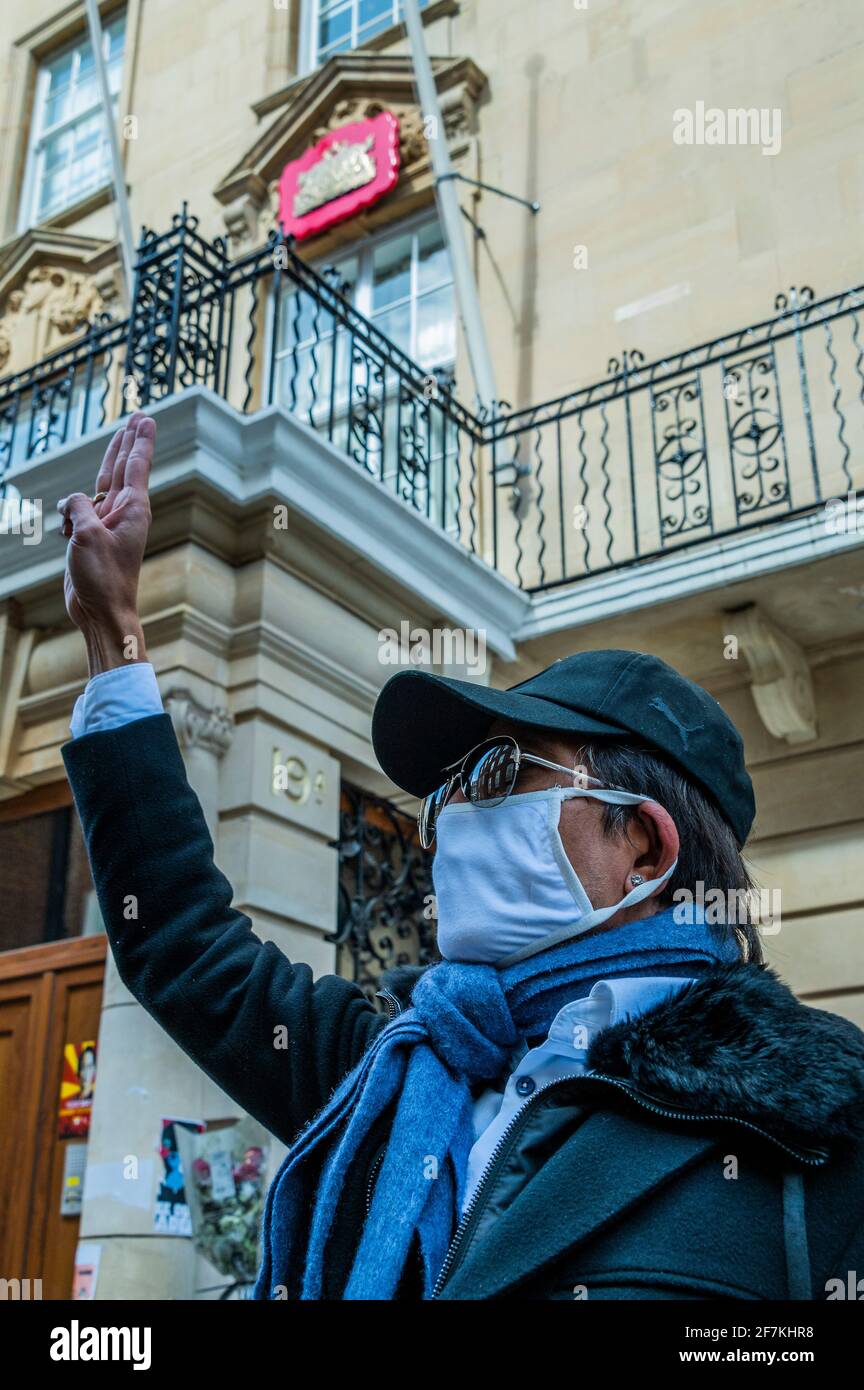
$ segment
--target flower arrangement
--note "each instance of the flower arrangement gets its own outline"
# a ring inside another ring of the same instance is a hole
[[[228,1125],[207,1129],[205,1133],[181,1136],[184,1171],[190,1175],[187,1184],[187,1198],[191,1214],[193,1239],[196,1247],[220,1273],[235,1281],[223,1297],[229,1296],[233,1289],[253,1282],[258,1268],[261,1220],[266,1189],[265,1177],[268,1135],[256,1121],[245,1117]]]

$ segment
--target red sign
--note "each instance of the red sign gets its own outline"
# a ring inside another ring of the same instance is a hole
[[[390,112],[383,112],[375,117],[348,124],[330,132],[302,156],[286,165],[280,180],[280,219],[285,235],[301,239],[319,233],[379,200],[396,184],[399,167],[399,128],[397,118]]]

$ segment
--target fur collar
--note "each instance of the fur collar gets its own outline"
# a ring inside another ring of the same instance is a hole
[[[602,1031],[589,1049],[588,1066],[609,1075],[630,1080],[639,1090],[667,1106],[705,1114],[724,1114],[747,1120],[786,1142],[832,1148],[840,1141],[864,1137],[864,1033],[847,1019],[802,1004],[769,967],[742,962],[714,968],[668,1000],[636,1017]]]
[[[588,1068],[625,1081],[663,1107],[707,1115],[729,1115],[756,1125],[782,1141],[793,1145],[831,1149],[846,1141],[864,1138],[864,1032],[840,1016],[803,1005],[770,968],[745,961],[713,968],[661,1004],[600,1032],[588,1052]],[[383,976],[381,989],[407,1007],[421,967],[398,967]]]

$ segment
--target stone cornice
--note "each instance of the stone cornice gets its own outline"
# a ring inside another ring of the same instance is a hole
[[[231,648],[232,658],[247,655],[271,659],[281,667],[305,678],[366,713],[371,713],[379,688],[344,666],[311,649],[292,635],[279,630],[269,623],[254,622],[239,628],[232,639]]]
[[[228,506],[237,521],[266,502],[289,506],[289,529],[302,539],[316,536],[347,560],[344,568],[334,567],[329,592],[352,612],[362,612],[363,586],[357,579],[357,563],[392,596],[395,612],[400,603],[439,615],[454,627],[484,630],[488,649],[508,662],[516,657],[512,634],[528,616],[530,598],[353,463],[318,434],[277,405],[246,417],[208,390],[197,386],[154,406],[151,412],[159,422],[159,444],[150,488],[157,522],[160,508],[191,488]],[[0,598],[60,584],[67,546],[60,533],[55,501],[74,490],[90,491],[101,456],[114,429],[108,428],[10,471],[9,478],[27,498],[42,498],[44,534],[39,546],[24,545],[23,538],[9,537],[0,549]]]
[[[84,269],[90,272],[105,260],[111,259],[116,249],[114,241],[56,228],[39,227],[28,229],[5,243],[0,250],[0,300],[11,281],[25,274],[35,264],[47,259],[55,263]]]
[[[726,589],[735,584],[862,548],[862,539],[853,531],[840,534],[828,533],[822,510],[774,520],[759,529],[743,530],[729,536],[707,540],[698,547],[682,547],[652,559],[596,575],[587,575],[571,583],[535,595],[524,624],[514,636],[521,643],[558,631],[585,627],[640,610],[655,609],[659,605]]]

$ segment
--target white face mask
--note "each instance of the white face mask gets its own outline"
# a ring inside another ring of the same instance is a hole
[[[579,796],[621,805],[643,805],[646,797],[621,791],[553,788],[511,796],[495,807],[452,802],[440,812],[436,822],[437,847],[432,869],[437,908],[437,945],[444,959],[469,963],[510,964],[568,938],[577,936],[648,896],[674,872],[675,864],[660,878],[641,883],[615,905],[595,910],[566,854],[558,831],[562,802]]]

